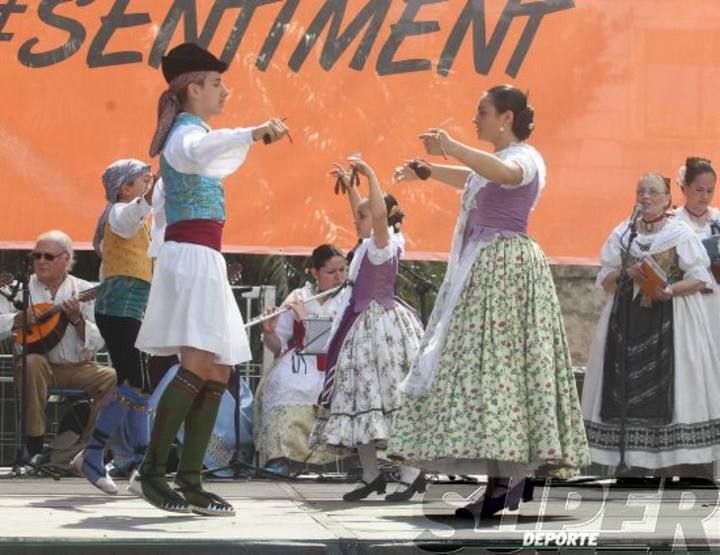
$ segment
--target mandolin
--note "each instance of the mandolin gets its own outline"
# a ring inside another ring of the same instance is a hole
[[[28,353],[35,354],[44,354],[53,349],[61,340],[66,330],[69,320],[62,310],[61,306],[50,303],[39,303],[31,306],[36,318],[35,324],[30,325],[27,334],[27,341]],[[81,302],[86,302],[95,299],[99,285],[80,293],[77,299]],[[23,346],[24,336],[23,329],[20,327],[15,330],[15,340],[18,345]]]

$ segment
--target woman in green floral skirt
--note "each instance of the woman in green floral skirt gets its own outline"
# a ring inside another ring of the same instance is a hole
[[[395,171],[399,181],[430,177],[464,191],[447,270],[416,361],[402,387],[404,395],[401,408],[396,415],[388,449],[391,455],[417,467],[453,474],[488,474],[488,486],[484,496],[457,511],[458,516],[486,518],[505,508],[516,509],[521,499],[532,500],[532,486],[525,478],[543,464],[575,469],[589,463],[588,448],[561,313],[550,269],[542,250],[527,234],[527,219],[544,185],[546,172],[542,156],[524,141],[532,133],[534,113],[522,91],[505,84],[488,90],[480,101],[474,121],[479,139],[492,143],[494,154],[456,142],[445,130],[432,129],[420,136],[428,153],[455,158],[462,166],[431,164],[414,159]]]

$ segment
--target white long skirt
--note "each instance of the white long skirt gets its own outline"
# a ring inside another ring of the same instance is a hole
[[[634,429],[633,435],[654,438],[665,432],[665,441],[648,439],[647,449],[626,448],[625,461],[628,466],[656,469],[677,465],[709,463],[720,458],[720,346],[714,342],[712,327],[706,313],[705,300],[697,293],[673,299],[674,363],[674,406],[672,423],[665,427]],[[588,427],[591,458],[593,462],[614,467],[620,463],[619,448],[608,445],[602,446],[592,440],[590,428],[604,426],[600,416],[602,401],[604,351],[612,302],[611,296],[602,312],[593,337],[583,389],[582,404],[583,416]],[[608,435],[611,429],[619,426],[609,426]]]
[[[163,244],[156,262],[145,316],[135,345],[138,349],[153,355],[167,356],[180,353],[180,347],[190,347],[214,353],[216,364],[234,365],[251,359],[251,353],[242,317],[227,278],[226,262],[223,256],[213,249],[198,245],[171,241]]]
[[[701,295],[708,319],[712,336],[715,343],[720,348],[720,285],[716,284],[713,284],[713,292]],[[720,375],[720,368],[716,368],[719,375]]]

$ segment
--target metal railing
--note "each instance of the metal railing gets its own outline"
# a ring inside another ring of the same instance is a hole
[[[5,354],[0,354],[0,466],[12,465],[16,455],[18,422],[17,421],[16,394],[13,382],[13,356],[10,342],[5,341]],[[270,285],[252,286],[231,286],[245,322],[261,313],[265,307],[276,304],[276,287]],[[273,354],[262,345],[259,326],[248,330],[248,336],[254,358],[238,366],[242,377],[254,393],[260,381],[263,371],[273,363]],[[50,402],[48,408],[48,440],[56,433],[60,417],[56,403]],[[96,361],[104,365],[113,365],[107,352],[103,351],[96,355]]]

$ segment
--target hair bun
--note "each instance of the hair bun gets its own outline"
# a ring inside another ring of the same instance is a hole
[[[703,157],[699,157],[691,156],[692,157],[687,157],[686,160],[685,165],[688,166],[692,165],[705,164],[712,165],[711,161],[708,159]]]
[[[402,222],[405,216],[405,212],[401,209],[399,205],[393,206],[388,215],[388,223],[392,226],[397,230],[399,229],[399,226]]]
[[[707,173],[709,173],[716,177],[716,173],[710,161],[706,158],[694,156],[686,157],[686,159],[683,178],[681,183],[684,185],[691,184],[700,175]]]

